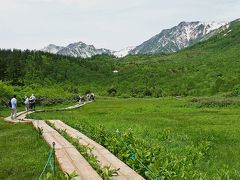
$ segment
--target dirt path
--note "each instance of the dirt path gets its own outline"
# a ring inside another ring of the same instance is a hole
[[[42,128],[43,132],[43,137],[50,146],[55,142],[56,152],[55,151],[56,157],[62,170],[62,171],[66,172],[70,174],[75,170],[78,175],[77,179],[86,180],[97,180],[101,178],[90,165],[82,156],[75,147],[59,134],[58,132],[41,120],[26,119],[26,115],[34,112],[21,112],[17,114],[17,119],[12,121],[10,117],[3,119],[7,122],[16,123],[32,123],[34,127],[38,130],[38,128]],[[110,167],[116,169],[120,168],[118,176],[115,176],[111,179],[124,180],[141,180],[145,178],[143,178],[128,166],[121,161],[111,153],[105,148],[89,138],[88,137],[59,120],[54,120],[50,122],[52,122],[57,129],[61,129],[65,130],[71,137],[79,139],[79,143],[83,145],[88,145],[93,148],[94,148],[93,153],[97,158],[102,166],[112,166]],[[62,111],[66,110],[75,109],[85,105],[85,104],[79,104],[65,108],[58,109],[54,111]],[[35,112],[42,112],[43,110],[39,110]],[[46,111],[52,111],[54,110],[44,110]]]

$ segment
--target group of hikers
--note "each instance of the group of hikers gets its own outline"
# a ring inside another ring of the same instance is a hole
[[[26,96],[25,97],[24,101],[25,107],[26,112],[31,111],[35,111],[36,103],[36,98],[33,93],[30,97]],[[8,105],[11,109],[12,110],[11,113],[11,118],[12,120],[16,119],[17,109],[17,102],[16,95],[13,95],[13,96],[9,102]],[[95,99],[95,95],[93,93],[89,93],[84,96],[79,96],[79,103],[82,104],[83,104],[85,100],[89,101],[93,101]]]
[[[93,93],[89,93],[84,96],[79,96],[79,102],[80,104],[84,103],[85,100],[89,101],[93,101],[95,99],[95,95]]]
[[[30,97],[25,96],[24,105],[25,103],[25,109],[26,111],[30,111],[34,110],[35,112],[36,102],[36,98],[33,93]],[[16,119],[17,109],[17,102],[16,95],[13,95],[12,99],[9,101],[8,105],[11,109],[12,110],[11,114],[11,118],[12,120]]]
[[[24,100],[25,108],[26,111],[33,110],[35,111],[36,103],[36,98],[33,93],[29,98],[26,96],[25,97],[25,102]]]

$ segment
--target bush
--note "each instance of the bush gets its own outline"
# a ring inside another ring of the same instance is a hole
[[[12,97],[13,93],[14,95],[14,90],[12,86],[8,85],[5,83],[1,81],[0,82],[0,97],[4,97],[8,98]]]
[[[8,85],[5,83],[1,81],[0,82],[0,107],[1,105],[3,106],[7,105],[6,104],[13,95],[14,94],[14,90],[12,86]]]
[[[107,92],[108,92],[108,95],[113,96],[115,96],[117,93],[117,89],[115,87],[111,87]]]
[[[232,106],[230,105],[235,106],[240,106],[240,100],[232,98],[219,98],[221,97],[217,98],[216,97],[214,98],[194,98],[190,100],[190,102],[195,103],[200,107],[223,107]]]
[[[52,105],[62,103],[64,102],[64,99],[60,98],[51,98],[38,96],[36,100],[36,103],[40,105],[47,105],[45,106]]]
[[[237,86],[232,90],[231,95],[232,96],[240,96],[240,86],[239,85]]]

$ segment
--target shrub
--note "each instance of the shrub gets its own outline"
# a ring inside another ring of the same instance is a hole
[[[5,106],[8,101],[13,95],[14,94],[14,90],[12,86],[8,85],[5,83],[1,81],[0,82],[0,106]]]
[[[115,87],[111,87],[108,91],[107,89],[108,95],[112,96],[115,96],[117,93],[117,89]]]
[[[230,105],[235,106],[240,106],[240,100],[231,98],[219,98],[221,97],[217,98],[216,97],[214,98],[194,98],[190,100],[190,102],[197,103],[198,106],[201,107],[223,107],[232,106]]]
[[[234,88],[231,93],[232,96],[240,96],[240,85],[239,85],[235,87]]]

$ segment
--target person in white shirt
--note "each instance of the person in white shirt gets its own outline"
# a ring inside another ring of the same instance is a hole
[[[25,110],[28,111],[29,111],[29,99],[26,95],[25,98],[25,103],[24,101],[25,105]]]
[[[11,114],[11,118],[12,120],[16,119],[17,107],[17,101],[16,96],[15,94],[11,100],[11,107],[12,111]]]
[[[32,108],[30,109],[35,111],[36,98],[33,93],[30,98],[31,107]]]

